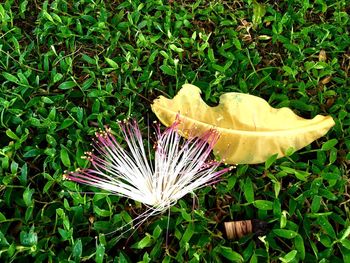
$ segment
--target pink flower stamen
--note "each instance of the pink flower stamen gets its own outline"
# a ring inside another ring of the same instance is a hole
[[[210,129],[199,137],[191,137],[187,140],[182,140],[177,128],[180,122],[178,118],[175,122],[162,133],[158,124],[156,131],[157,140],[153,166],[149,160],[150,156],[146,154],[140,130],[136,121],[123,122],[119,124],[128,149],[128,152],[119,144],[109,129],[97,132],[93,144],[95,152],[87,152],[85,158],[91,162],[92,167],[67,173],[63,176],[69,180],[97,187],[142,203],[149,207],[148,216],[163,212],[185,195],[205,186],[214,184],[220,180],[220,176],[230,170],[230,167],[215,171],[222,162],[207,159],[220,135],[216,130]],[[147,217],[145,213],[142,217],[142,223]]]

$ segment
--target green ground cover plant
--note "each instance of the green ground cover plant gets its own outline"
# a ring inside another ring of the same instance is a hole
[[[0,262],[228,262],[350,262],[350,191],[349,187],[350,153],[350,94],[349,90],[350,50],[350,6],[347,0],[245,1],[172,1],[152,0],[148,1],[58,0],[3,0],[0,6]],[[311,118],[318,114],[331,115],[337,123],[328,134],[300,151],[278,160],[272,157],[261,165],[241,165],[223,176],[223,180],[214,187],[206,187],[196,192],[195,205],[190,194],[172,207],[170,213],[154,217],[133,233],[128,233],[118,242],[118,233],[105,235],[129,222],[145,209],[141,204],[62,179],[65,171],[89,165],[81,156],[90,148],[91,138],[96,130],[107,125],[120,137],[117,121],[132,117],[137,120],[145,137],[155,117],[149,104],[159,95],[173,97],[185,82],[201,87],[204,101],[215,106],[221,94],[232,91],[252,94],[264,98],[274,107],[291,107],[300,117]],[[225,221],[256,219],[268,222],[268,230],[260,237],[250,233],[239,240],[229,240],[223,235],[222,226]]]

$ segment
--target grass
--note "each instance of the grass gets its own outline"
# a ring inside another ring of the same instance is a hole
[[[34,262],[225,262],[229,259],[234,262],[350,262],[350,197],[349,193],[350,105],[349,81],[350,59],[350,7],[346,0],[246,1],[161,1],[120,1],[84,0],[78,1],[4,0],[0,5],[0,252],[1,262],[29,261]],[[80,156],[89,148],[94,131],[108,124],[118,135],[117,120],[132,117],[138,120],[146,136],[148,123],[156,119],[150,109],[150,102],[159,95],[173,96],[186,81],[202,88],[204,100],[214,106],[222,93],[236,91],[260,96],[276,107],[288,106],[301,116],[310,118],[318,114],[331,115],[337,124],[327,135],[291,156],[259,165],[240,165],[218,184],[198,191],[198,207],[192,209],[192,196],[187,196],[171,209],[168,244],[166,249],[167,214],[155,217],[129,237],[117,242],[117,234],[103,235],[127,223],[144,209],[141,204],[103,193],[83,194],[98,190],[62,180],[63,171],[88,165]],[[269,223],[264,238],[251,234],[234,241],[227,240],[222,233],[223,221],[258,219]]]

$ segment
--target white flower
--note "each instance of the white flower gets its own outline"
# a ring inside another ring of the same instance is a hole
[[[92,168],[70,172],[64,175],[66,179],[100,188],[117,195],[129,198],[142,203],[148,207],[147,211],[136,219],[141,219],[140,225],[150,216],[164,212],[181,198],[197,189],[217,182],[222,174],[231,169],[227,168],[215,171],[221,163],[213,160],[207,160],[213,147],[219,138],[219,133],[212,129],[206,132],[200,137],[191,137],[187,140],[182,140],[177,129],[180,121],[177,119],[172,126],[161,133],[159,125],[156,132],[157,142],[153,164],[149,161],[150,155],[150,148],[146,154],[140,130],[135,120],[121,123],[119,124],[128,147],[129,151],[124,150],[109,130],[97,132],[93,145],[97,153],[87,152],[86,157],[92,164]]]

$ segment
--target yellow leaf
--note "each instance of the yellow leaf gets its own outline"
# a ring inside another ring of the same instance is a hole
[[[178,114],[181,121],[179,127],[179,131],[182,136],[187,137],[189,132],[193,135],[200,135],[208,129],[213,128],[220,132],[220,137],[214,148],[214,153],[224,159],[226,163],[233,164],[252,164],[265,162],[270,156],[277,153],[279,158],[284,156],[287,149],[293,147],[296,151],[304,147],[325,134],[335,124],[331,116],[326,116],[318,115],[312,119],[304,119],[296,115],[288,108],[277,109],[270,106],[264,99],[254,96],[246,94],[233,92],[224,94],[220,96],[220,102],[218,106],[212,107],[208,106],[200,97],[201,90],[197,87],[186,83],[173,99],[168,99],[162,96],[155,99],[152,105],[152,109],[159,119],[164,125],[169,126],[173,123]]]

